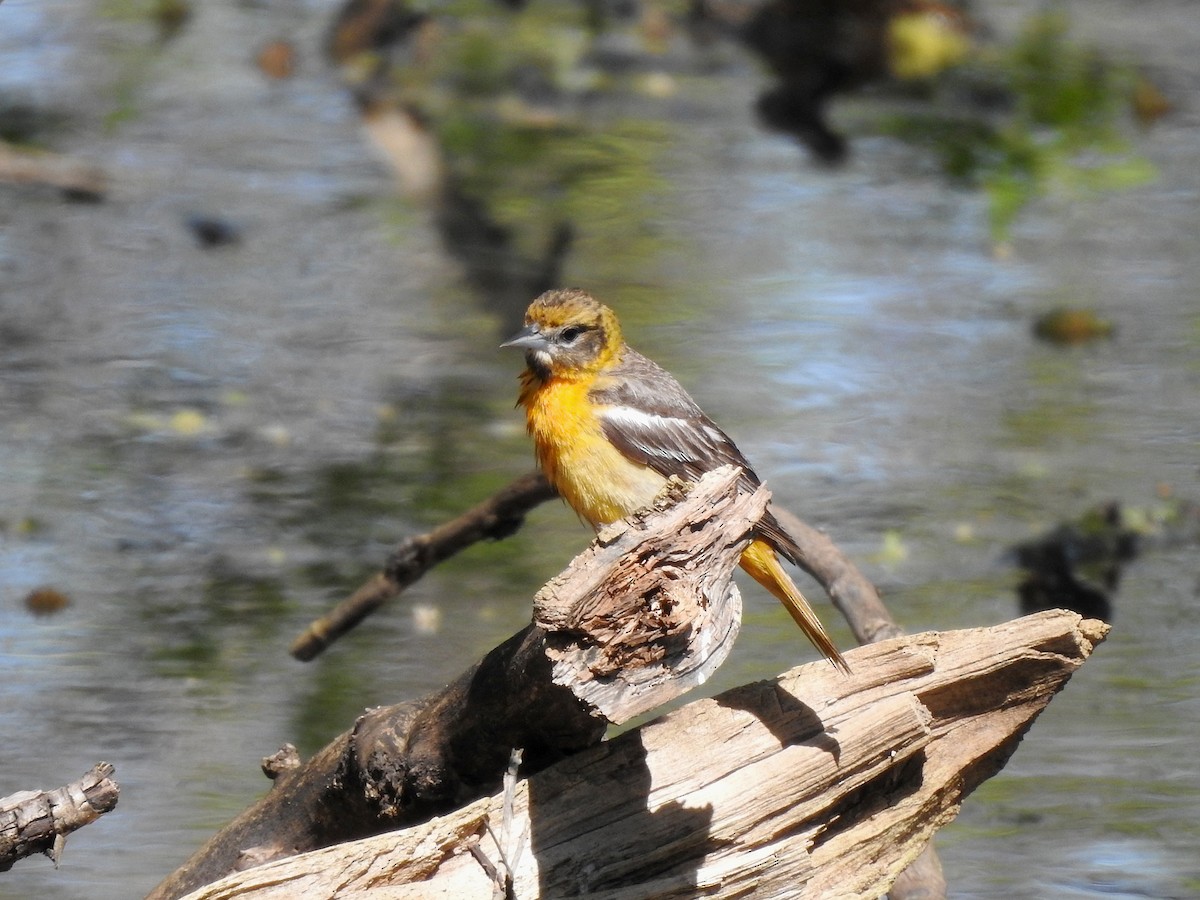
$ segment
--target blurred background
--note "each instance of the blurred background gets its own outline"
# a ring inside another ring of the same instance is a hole
[[[1200,21],[1190,0],[933,3],[685,0],[448,0],[444,4],[321,0],[4,0],[0,23],[0,794],[70,782],[100,759],[113,763],[123,792],[117,810],[69,838],[60,870],[39,857],[0,877],[0,897],[140,897],[268,786],[258,760],[291,740],[307,755],[349,726],[361,709],[435,690],[529,621],[531,595],[585,545],[590,535],[559,502],[536,509],[520,533],[447,562],[311,664],[291,659],[287,648],[302,628],[380,567],[394,543],[468,508],[533,465],[514,395],[520,356],[497,348],[534,294],[551,285],[585,286],[619,311],[629,342],[670,369],[739,444],[783,504],[828,532],[877,584],[908,631],[985,625],[1067,601],[1114,623],[1111,636],[1039,720],[1004,771],[981,788],[936,840],[953,897],[1188,897],[1200,895],[1200,661],[1195,650],[1200,424]],[[707,693],[775,674],[813,655],[780,606],[749,583],[743,634]],[[820,607],[843,647],[851,638],[828,604]]]

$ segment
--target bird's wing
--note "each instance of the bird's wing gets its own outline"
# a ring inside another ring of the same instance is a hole
[[[661,412],[653,412],[626,406],[609,406],[599,412],[604,435],[626,458],[651,468],[665,476],[677,475],[688,480],[693,480],[725,463],[743,467],[743,478],[751,489],[758,483],[738,450],[720,430],[701,419],[685,418]]]
[[[665,476],[676,475],[687,480],[695,480],[707,472],[726,464],[741,467],[740,487],[748,492],[758,487],[760,480],[734,442],[709,419],[673,376],[653,362],[635,351],[626,349],[619,365],[607,374],[590,394],[596,405],[604,436],[628,459],[646,466]],[[798,564],[801,554],[798,546],[768,510],[757,528],[758,533],[787,558]]]
[[[674,475],[692,480],[724,464],[740,466],[751,489],[758,484],[758,479],[732,440],[712,422],[672,376],[656,364],[627,348],[619,365],[605,375],[590,394],[596,405],[604,435],[625,456],[666,476]]]

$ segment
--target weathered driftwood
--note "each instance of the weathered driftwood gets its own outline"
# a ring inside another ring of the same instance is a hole
[[[779,677],[694,703],[522,781],[506,799],[501,793],[420,825],[263,866],[204,887],[187,900],[262,900],[300,896],[395,898],[523,898],[579,896],[617,900],[652,897],[880,897],[936,830],[954,817],[964,797],[1003,766],[1032,722],[1108,632],[1105,624],[1059,609],[987,628],[899,637],[848,653],[854,674],[843,678],[824,663],[809,663]]]
[[[672,478],[654,514],[641,513],[602,529],[595,542],[572,562],[571,566],[541,589],[534,600],[533,623],[547,632],[547,654],[553,662],[553,678],[611,723],[619,724],[660,706],[705,681],[726,658],[740,629],[741,599],[731,577],[750,538],[751,527],[761,519],[769,498],[764,488],[742,495],[736,490],[737,469],[727,467],[709,474],[693,486]],[[611,554],[616,553],[624,563],[614,571]]]
[[[107,190],[106,175],[98,167],[56,153],[20,148],[0,139],[0,181],[21,184],[42,184],[61,189],[85,199],[101,199]]]
[[[404,541],[393,553],[386,567],[326,616],[316,622],[293,644],[293,653],[303,659],[310,659],[380,606],[422,576],[432,565],[481,539],[499,539],[518,529],[528,511],[556,494],[540,474],[533,473],[519,479],[468,512],[426,534]],[[803,567],[820,583],[847,619],[858,641],[866,642],[902,634],[872,585],[826,536],[775,505],[774,510],[803,549]],[[227,851],[238,853],[238,847],[259,847],[243,855],[243,860],[272,858],[269,842],[254,845],[255,829],[249,824],[266,810],[250,810],[239,821],[248,829],[243,835],[232,825],[171,878],[179,884],[198,884],[218,876],[230,860],[216,846],[224,842]],[[945,895],[945,883],[932,845],[892,887],[892,900],[934,900]],[[321,799],[326,786],[342,797],[341,785],[320,775],[348,754],[349,732],[307,765],[304,778],[291,784],[291,789],[316,785],[316,793],[305,798],[327,810],[338,807]],[[479,671],[528,673],[523,666],[530,646],[537,646],[538,635],[526,633],[491,653]],[[378,710],[359,724],[370,735],[370,723],[396,723],[373,730],[402,734],[414,725],[408,722],[431,701],[421,701]],[[301,832],[295,843],[297,848],[319,846],[335,838],[320,826],[321,816],[307,823],[292,822]],[[271,832],[287,845],[289,826],[279,825]],[[471,670],[448,693],[459,691],[475,677]],[[524,692],[534,709],[542,696],[540,691]],[[448,706],[432,701],[432,708],[444,716]],[[725,610],[732,614],[737,598],[732,594]],[[433,720],[433,712],[423,715],[424,728]],[[359,741],[359,746],[371,746],[370,737]],[[525,690],[523,681],[514,686],[516,691]],[[162,896],[171,895],[165,881]]]
[[[819,582],[848,623],[859,644],[866,644],[901,636],[904,632],[883,603],[876,588],[838,548],[829,537],[808,525],[786,510],[775,506],[773,510],[776,517],[803,550],[802,567]],[[894,882],[889,892],[890,900],[943,900],[947,895],[947,885],[932,841],[926,848]]]
[[[0,799],[0,872],[9,870],[18,859],[45,852],[57,865],[63,850],[66,835],[95,820],[116,807],[120,787],[111,777],[115,771],[112,765],[102,762],[94,766],[78,780],[52,790],[22,791]]]
[[[694,486],[674,485],[660,508],[642,512],[602,537],[554,582],[557,597],[566,599],[557,633],[532,625],[498,647],[447,688],[425,699],[369,711],[353,727],[300,767],[271,766],[278,773],[271,791],[212,839],[150,895],[157,900],[176,897],[235,870],[418,821],[491,793],[499,786],[512,748],[524,749],[524,772],[533,772],[601,740],[608,722],[592,698],[571,692],[582,684],[597,685],[621,675],[639,680],[625,707],[609,697],[603,705],[622,720],[687,690],[727,652],[737,626],[737,605],[721,613],[732,573],[766,504],[766,490],[739,495],[736,470],[728,468],[709,474]],[[624,634],[619,655],[601,659],[593,639],[624,617],[651,626]],[[629,616],[630,586],[653,592],[646,617]],[[558,667],[586,677],[551,677]],[[685,531],[688,557],[680,556],[680,539]],[[543,608],[554,609],[554,601],[543,597]],[[643,667],[654,677],[636,678]]]
[[[523,477],[466,513],[428,533],[403,542],[392,555],[386,567],[328,615],[314,623],[293,646],[294,655],[310,659],[438,562],[480,539],[499,539],[516,530],[529,510],[556,495],[539,473]],[[860,643],[902,634],[872,585],[827,537],[775,505],[774,511],[804,549],[803,567],[821,584],[847,619]],[[243,835],[232,825],[171,878],[179,884],[199,884],[219,876],[230,860],[216,846],[224,842],[227,851],[238,853],[238,847],[260,847],[245,854],[242,861],[271,858],[270,843],[255,845],[252,821],[267,810],[251,810],[239,820],[249,831]],[[934,900],[945,895],[945,884],[932,845],[892,887],[892,900]],[[308,764],[305,777],[290,787],[318,786],[306,799],[328,810],[338,807],[321,799],[326,785],[344,799],[340,785],[320,774],[347,754],[348,733]],[[512,670],[529,674],[522,665],[530,646],[536,646],[538,636],[528,634],[493,651],[479,671],[501,673]],[[359,724],[369,734],[369,724],[394,722],[393,734],[403,734],[425,700],[378,710]],[[301,831],[295,842],[297,848],[319,846],[334,839],[316,817],[311,822],[292,822]],[[271,831],[286,845],[289,825],[279,825]],[[452,694],[475,677],[470,671],[448,692]],[[534,709],[542,696],[540,691],[524,692]],[[432,703],[433,708],[445,715],[445,704]],[[434,716],[428,712],[423,717],[426,727]],[[359,746],[371,746],[370,737],[359,742]],[[168,882],[164,882],[163,896],[169,896]],[[735,596],[726,607],[732,611]],[[525,690],[521,681],[514,690]]]

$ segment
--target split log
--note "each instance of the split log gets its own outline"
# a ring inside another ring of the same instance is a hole
[[[242,867],[280,855],[279,847],[291,847],[297,852],[357,836],[344,823],[364,820],[363,833],[412,821],[439,808],[423,801],[438,795],[438,786],[445,781],[442,767],[427,764],[407,744],[412,733],[442,731],[432,723],[466,707],[460,701],[474,686],[517,675],[512,691],[498,704],[518,719],[524,710],[561,709],[563,725],[541,752],[520,738],[519,728],[488,733],[470,720],[449,731],[461,735],[507,736],[534,751],[527,755],[527,773],[564,753],[598,741],[602,731],[593,720],[573,718],[577,710],[562,694],[529,685],[541,674],[541,632],[527,630],[496,650],[438,697],[375,710],[308,764],[298,780],[281,779],[279,790],[220,834],[161,886],[155,897],[171,897],[221,876],[234,865]],[[539,473],[523,477],[466,513],[428,533],[407,540],[397,548],[382,571],[306,632],[293,646],[293,655],[309,660],[431,567],[479,539],[501,539],[517,529],[530,509],[556,494]],[[803,549],[802,567],[819,582],[843,613],[860,643],[903,634],[872,585],[827,537],[776,506],[774,510]],[[403,817],[382,825],[371,818],[383,809],[394,815],[400,807],[386,799],[380,808],[348,801],[347,786],[336,773],[357,771],[373,759],[391,788],[379,791],[365,778],[362,793],[378,800],[398,792],[395,784],[420,784],[420,790],[409,790]],[[945,883],[932,845],[893,887],[893,900],[934,900],[945,896]],[[715,620],[710,631],[720,660],[736,632]],[[445,737],[417,742],[435,762]],[[738,596],[732,592],[723,608],[736,627]],[[409,759],[387,764],[388,748],[403,748]],[[498,779],[500,752],[491,755],[488,779]],[[687,676],[698,684],[714,666],[693,671]],[[286,821],[269,824],[266,820],[282,809]],[[484,783],[477,768],[472,777],[476,790]],[[324,823],[336,820],[343,823],[331,829]],[[609,707],[607,713],[619,719],[622,714]],[[320,813],[304,817],[311,807]]]
[[[150,895],[155,900],[174,898],[238,869],[424,820],[491,793],[499,787],[512,748],[523,748],[526,775],[601,741],[610,716],[623,721],[696,685],[724,658],[737,631],[741,608],[731,576],[768,501],[766,489],[740,494],[737,469],[727,467],[710,473],[693,485],[673,482],[658,504],[607,530],[544,591],[540,603],[547,626],[531,625],[494,650],[447,688],[424,699],[369,711],[351,728],[299,768],[282,767],[270,792],[221,831]],[[628,683],[623,704],[620,691],[603,688]]]
[[[752,684],[694,703],[522,781],[515,788],[414,827],[280,861],[213,883],[188,896],[187,900],[267,900],[299,896],[398,898],[586,897],[620,900],[649,897],[880,897],[938,829],[954,818],[965,796],[1004,765],[1035,718],[1107,633],[1108,625],[1058,609],[987,628],[899,637],[847,653],[854,675],[843,678],[822,662],[800,666],[771,681]]]
[[[846,620],[859,644],[868,644],[904,635],[904,631],[891,615],[873,583],[847,558],[827,535],[814,529],[786,510],[775,506],[775,516],[802,549],[801,567],[817,580]],[[946,900],[947,887],[935,847],[931,841],[926,848],[893,883],[889,892],[889,900]]]
[[[22,791],[0,799],[0,872],[8,871],[18,859],[38,853],[47,853],[57,866],[63,850],[66,835],[95,820],[116,807],[120,787],[111,777],[115,771],[112,765],[101,761],[76,781],[52,790]]]
[[[899,638],[852,652],[853,678],[843,678],[821,663],[699,703],[600,748],[572,755],[599,740],[606,725],[596,706],[625,715],[595,693],[587,703],[553,678],[554,673],[585,694],[613,678],[635,685],[638,669],[697,672],[706,647],[722,648],[721,594],[766,500],[764,491],[738,497],[732,469],[703,478],[682,502],[643,514],[608,532],[539,596],[539,615],[556,633],[532,625],[486,657],[449,688],[427,699],[372,711],[303,767],[274,766],[277,786],[153,892],[152,898],[240,896],[254,885],[288,897],[330,891],[321,881],[334,876],[339,893],[369,882],[376,896],[492,896],[560,896],[585,890],[598,897],[691,896],[698,891],[797,896],[798,884],[817,897],[828,887],[840,896],[881,894],[973,787],[1000,768],[1031,721],[1104,635],[1102,623],[1035,618],[979,631]],[[465,804],[498,788],[511,748],[525,749],[525,774],[544,772],[515,790],[508,804],[497,798]],[[693,533],[710,535],[689,551],[712,557],[694,564],[678,545]],[[693,635],[671,616],[689,606],[699,622]],[[361,845],[353,839],[405,824],[413,827]],[[650,591],[646,608],[629,608],[627,595]],[[229,881],[213,882],[231,871],[252,868]],[[293,868],[311,855],[317,869]],[[616,639],[616,656],[603,649]]]

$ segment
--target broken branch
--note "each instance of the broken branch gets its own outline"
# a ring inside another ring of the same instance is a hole
[[[46,853],[58,865],[66,835],[95,820],[115,807],[120,787],[111,777],[116,769],[111,765],[101,761],[77,780],[53,790],[22,791],[0,799],[0,872],[9,870],[17,860],[38,853]]]

